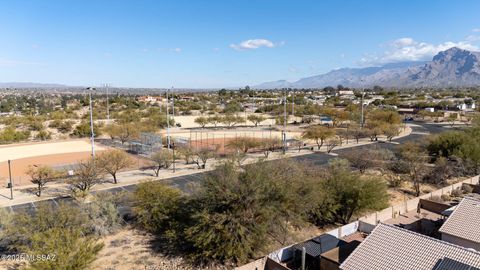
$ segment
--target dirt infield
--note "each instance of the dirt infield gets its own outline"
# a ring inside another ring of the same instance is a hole
[[[89,141],[85,140],[68,140],[70,141],[52,142],[29,143],[23,144],[6,145],[0,147],[0,163],[9,160],[14,160],[33,157],[50,155],[59,154],[76,153],[81,152],[87,152],[91,150],[91,146]],[[103,150],[104,148],[100,146],[96,145],[96,150]]]
[[[8,160],[11,160],[12,176],[13,184],[17,186],[20,185],[31,184],[29,179],[25,173],[29,165],[48,165],[54,167],[67,166],[75,163],[83,159],[89,158],[91,154],[90,150],[91,146],[89,140],[67,140],[69,141],[30,143],[26,143],[10,145],[5,145],[0,147],[0,187],[5,186],[5,182],[8,177]],[[96,151],[101,151],[106,148],[96,144]]]
[[[11,161],[12,176],[13,180],[15,186],[30,184],[30,179],[25,173],[29,165],[38,165],[61,166],[68,166],[69,164],[73,164],[83,159],[87,159],[91,156],[91,152],[78,152],[74,153],[57,154],[40,156],[17,159]],[[8,162],[5,161],[0,163],[0,186],[4,186],[3,182],[8,178]]]

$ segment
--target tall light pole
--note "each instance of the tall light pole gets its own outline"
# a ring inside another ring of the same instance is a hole
[[[167,126],[167,148],[170,149],[170,131],[169,114],[169,97],[168,92],[169,94],[169,89],[167,89],[166,94],[166,108]]]
[[[174,99],[173,88],[174,90],[173,86],[171,87],[172,93],[172,117],[174,121],[175,117],[175,110],[174,103]]]
[[[11,160],[8,160],[9,177],[9,182],[10,194],[10,196],[11,194],[10,199],[13,200],[13,186],[11,172]]]
[[[361,105],[361,128],[363,128],[364,124],[364,89],[362,89]]]
[[[295,104],[295,98],[294,94],[295,96],[295,92],[293,89],[292,94],[292,117],[294,117],[294,112],[295,112],[294,108]]]
[[[95,151],[94,138],[95,134],[94,134],[93,115],[92,98],[91,94],[95,89],[90,87],[86,89],[89,91],[89,100],[90,118],[90,122],[91,140],[91,155],[93,159],[95,156]]]
[[[287,117],[286,106],[287,100],[286,93],[286,89],[284,89],[284,97],[283,102],[284,100],[284,121],[283,138],[283,154],[287,153],[286,152],[286,135]]]
[[[365,92],[364,81],[362,78],[361,82],[362,84],[362,88],[361,105],[361,123],[360,127],[363,128],[364,126],[364,96]]]
[[[110,120],[109,107],[109,84],[105,84],[106,92],[106,104],[107,118],[108,122]]]

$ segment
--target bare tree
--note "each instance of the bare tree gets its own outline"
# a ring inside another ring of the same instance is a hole
[[[226,147],[246,153],[251,149],[260,146],[260,142],[258,139],[251,137],[239,137],[227,143]]]
[[[327,153],[329,153],[336,147],[340,145],[341,145],[341,139],[340,139],[337,137],[334,137],[327,139],[326,143],[327,149]]]
[[[404,162],[406,166],[405,167],[407,175],[408,173],[409,178],[413,185],[416,197],[420,196],[421,190],[421,183],[423,182],[423,178],[428,172],[428,168],[426,164],[428,160],[428,156],[427,152],[423,149],[421,145],[417,143],[407,142],[399,147],[399,154],[400,162]]]
[[[392,139],[400,134],[400,127],[397,125],[392,124],[388,124],[383,127],[384,131],[383,132],[385,136],[386,136],[388,141],[392,141]]]
[[[151,155],[151,157],[152,163],[150,167],[154,172],[156,177],[158,177],[159,173],[162,168],[168,169],[171,165],[173,162],[173,154],[167,149],[163,149]]]
[[[39,198],[43,189],[46,184],[54,180],[54,178],[57,174],[54,169],[47,165],[33,166],[30,165],[26,170],[26,174],[30,176],[31,180],[32,183],[37,185],[37,192],[36,194]]]
[[[74,177],[68,181],[73,192],[80,191],[85,192],[90,190],[93,186],[102,182],[103,174],[103,169],[97,166],[95,159],[91,159],[80,161],[74,170]]]
[[[368,169],[381,169],[393,159],[393,155],[391,151],[374,146],[374,147],[361,150],[354,148],[344,154],[344,156],[350,163],[354,167],[358,169],[360,173],[364,173]]]
[[[215,157],[217,149],[207,148],[206,147],[204,148],[196,149],[195,154],[193,157],[193,162],[197,165],[199,169],[205,169],[207,161],[210,159]]]
[[[117,183],[117,173],[121,170],[127,168],[133,164],[132,160],[127,153],[122,150],[116,149],[110,149],[112,150],[107,150],[100,153],[96,158],[96,164],[99,168],[104,170],[104,171],[112,176],[115,184]]]
[[[260,146],[264,154],[265,158],[268,158],[270,153],[281,146],[281,141],[277,138],[266,138],[268,139],[264,139],[260,142]]]
[[[187,165],[191,163],[192,161],[192,157],[194,156],[195,152],[191,147],[187,146],[180,146],[179,148],[178,146],[178,151],[181,156],[185,161],[185,162]]]

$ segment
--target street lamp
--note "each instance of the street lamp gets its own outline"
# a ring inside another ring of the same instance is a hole
[[[92,97],[91,95],[92,91],[95,91],[95,88],[89,87],[87,88],[89,95],[89,104],[90,116],[90,120],[91,142],[91,155],[93,159],[95,156],[95,150],[94,135],[95,137],[94,131],[93,116]]]

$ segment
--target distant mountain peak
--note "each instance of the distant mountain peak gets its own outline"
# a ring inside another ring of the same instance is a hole
[[[480,53],[470,51],[456,47],[452,47],[435,55],[431,61],[421,62],[408,62],[392,63],[377,67],[355,68],[344,68],[333,70],[327,73],[300,79],[294,82],[288,82],[284,80],[260,84],[255,88],[280,88],[284,87],[301,88],[320,88],[328,86],[335,86],[341,84],[349,87],[372,86],[377,85],[385,87],[411,87],[434,86],[472,86],[480,84]]]

